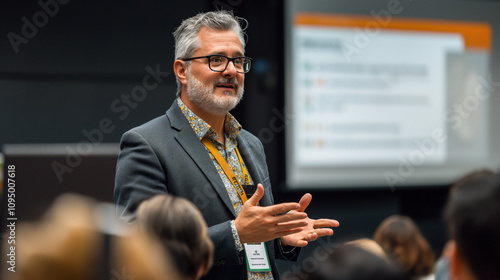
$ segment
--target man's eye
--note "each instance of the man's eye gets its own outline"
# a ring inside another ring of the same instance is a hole
[[[223,57],[216,56],[218,57],[213,57],[211,58],[211,62],[218,63],[224,62],[223,61]]]

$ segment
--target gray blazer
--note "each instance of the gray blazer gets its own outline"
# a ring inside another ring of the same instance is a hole
[[[150,121],[125,133],[121,140],[116,173],[114,196],[122,219],[132,223],[139,203],[155,195],[167,193],[186,198],[195,204],[201,212],[208,226],[208,233],[215,246],[214,259],[214,266],[204,279],[246,279],[246,263],[244,252],[239,253],[236,249],[229,222],[237,217],[226,190],[207,151],[192,129],[175,100],[166,114]],[[263,146],[259,139],[242,128],[237,138],[239,151],[255,183],[262,183],[265,190],[264,196],[259,205],[266,206],[274,204]],[[290,254],[283,254],[278,239],[266,243],[275,279],[279,279],[275,262],[275,258],[290,260],[296,260],[299,252],[298,248]]]

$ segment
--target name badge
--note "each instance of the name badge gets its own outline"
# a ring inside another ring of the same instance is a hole
[[[249,271],[254,272],[271,271],[270,263],[266,247],[263,241],[260,243],[245,243],[244,245],[246,254],[247,266]]]

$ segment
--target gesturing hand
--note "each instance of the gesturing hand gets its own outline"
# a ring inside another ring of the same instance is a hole
[[[287,246],[302,247],[306,246],[310,242],[314,241],[320,237],[329,235],[333,235],[333,230],[329,227],[338,227],[340,223],[336,220],[328,219],[313,219],[307,218],[308,224],[305,226],[301,227],[300,231],[281,237],[282,245]],[[296,210],[290,212],[304,212],[310,203],[312,199],[312,194],[306,193],[299,202],[300,207]]]
[[[235,220],[235,225],[239,236],[242,243],[255,243],[268,241],[282,236],[302,231],[302,227],[307,226],[307,214],[302,211],[298,211],[301,207],[300,203],[283,203],[264,207],[256,206],[265,193],[262,184],[258,184],[257,189],[253,196],[244,204],[238,216]]]

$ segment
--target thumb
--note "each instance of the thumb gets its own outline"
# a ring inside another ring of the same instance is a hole
[[[264,195],[264,189],[263,185],[259,183],[255,192],[252,196],[247,202],[251,204],[252,206],[256,206],[260,200]]]
[[[299,202],[300,206],[300,208],[296,211],[302,212],[306,211],[305,210],[309,205],[312,199],[312,195],[309,193],[307,193],[303,195]]]

